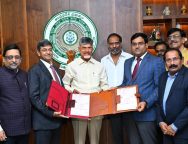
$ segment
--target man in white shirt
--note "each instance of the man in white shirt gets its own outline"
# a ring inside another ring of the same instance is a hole
[[[87,37],[82,37],[80,40],[79,47],[79,51],[81,55],[81,57],[76,59],[70,63],[68,65],[65,71],[65,74],[63,80],[65,88],[71,93],[89,93],[98,92],[102,90],[108,90],[107,77],[105,70],[105,69],[102,64],[91,57],[92,56],[93,48],[93,40]],[[102,123],[102,118],[103,117],[100,116],[96,117],[90,119],[92,120],[72,119],[72,121],[74,132],[74,136],[75,144],[85,144],[85,141],[87,129],[88,126],[88,130],[90,139],[90,144],[98,144],[99,142],[100,131]]]
[[[132,55],[123,51],[122,48],[122,38],[119,34],[115,33],[111,33],[108,37],[107,39],[109,54],[105,56],[101,59],[101,62],[104,66],[106,70],[107,74],[109,87],[114,87],[118,86],[122,83],[123,79],[124,71],[124,64],[125,60],[131,57],[132,57]],[[112,131],[114,142],[114,143],[119,144],[123,144],[123,138],[121,114],[111,115],[110,118],[112,127]]]

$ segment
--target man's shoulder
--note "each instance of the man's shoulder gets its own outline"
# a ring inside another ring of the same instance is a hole
[[[105,55],[105,56],[101,58],[101,62],[105,62],[109,57],[109,54]]]
[[[187,67],[183,65],[179,72],[181,74],[186,75],[186,78],[188,78],[188,68]]]
[[[40,65],[39,62],[33,65],[32,66],[29,70],[28,72],[35,71],[40,69]]]
[[[163,62],[163,59],[160,57],[155,56],[149,53],[147,53],[145,57],[151,59],[153,61],[158,61]],[[148,62],[150,62],[149,60]]]
[[[67,63],[67,67],[71,67],[77,65],[79,63],[80,59],[81,58],[76,58],[68,64]]]
[[[27,72],[25,70],[21,69],[19,69],[19,72],[23,74],[27,74]]]
[[[100,62],[97,60],[93,58],[91,58],[91,62],[97,65],[102,65],[101,62]]]
[[[121,55],[125,57],[127,59],[131,58],[132,57],[134,56],[129,53],[122,51]]]

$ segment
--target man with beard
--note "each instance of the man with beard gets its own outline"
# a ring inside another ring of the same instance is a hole
[[[159,96],[158,103],[158,119],[159,125],[163,133],[163,143],[166,144],[188,144],[188,90],[188,70],[183,64],[183,57],[179,49],[173,48],[171,48],[166,51],[164,55],[164,58],[168,71],[163,73],[160,78],[159,81],[159,87],[158,92]]]
[[[122,48],[122,38],[119,34],[115,33],[111,33],[108,37],[107,39],[109,54],[105,56],[101,59],[101,62],[104,66],[106,70],[107,74],[109,87],[115,87],[119,86],[122,82],[123,80],[124,68],[124,64],[125,60],[131,57],[132,57],[132,55],[123,51]],[[113,138],[114,139],[114,143],[119,144],[123,144],[123,138],[122,119],[122,114],[115,114],[117,115],[113,115],[109,116],[111,122]]]
[[[163,58],[165,52],[169,47],[167,43],[163,41],[161,41],[157,42],[154,46],[154,48],[156,52],[157,56]]]
[[[3,52],[3,62],[4,66],[0,68],[0,142],[1,140],[3,144],[28,144],[29,142],[29,133],[31,129],[31,107],[29,99],[28,86],[27,73],[19,68],[22,59],[21,55],[21,51],[19,47],[15,44],[11,44],[7,46],[6,46]]]
[[[185,46],[184,48],[184,44],[187,40],[185,31],[182,30],[178,28],[171,28],[167,33],[169,47],[171,48],[175,48],[180,50],[183,56],[184,60],[184,64],[187,68],[188,66],[188,50]]]
[[[92,58],[93,46],[93,41],[91,38],[87,37],[82,37],[79,42],[79,50],[81,57],[76,59],[70,63],[68,65],[65,71],[65,74],[63,80],[66,89],[71,93],[88,93],[99,92],[102,90],[107,90],[108,88],[107,80],[107,76],[104,68],[102,64],[94,59]],[[102,116],[98,116],[96,117],[89,119],[91,120],[75,119],[77,118],[72,119],[73,128],[74,132],[74,136],[75,144],[85,144],[86,133],[88,127],[89,136],[90,140],[90,144],[97,144],[99,143],[101,124],[102,126]]]

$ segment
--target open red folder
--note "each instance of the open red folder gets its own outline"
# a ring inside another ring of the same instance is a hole
[[[130,111],[136,111],[137,109],[137,105],[139,101],[138,87],[137,85],[124,87],[111,90],[107,90],[105,91],[87,94],[69,94],[67,90],[54,81],[53,81],[51,85],[47,101],[47,105],[56,111],[61,111],[63,115],[70,117],[77,118],[89,118],[101,115],[113,114],[118,113]]]

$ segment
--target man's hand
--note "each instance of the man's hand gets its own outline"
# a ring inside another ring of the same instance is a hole
[[[137,107],[137,110],[140,112],[144,111],[144,110],[146,106],[146,102],[144,101],[141,102],[140,101]]]
[[[176,132],[175,132],[171,126],[170,124],[167,128],[167,134],[171,136],[174,136]]]
[[[167,129],[168,125],[164,122],[160,122],[159,125],[163,133],[163,134],[167,134]]]
[[[61,110],[60,112],[54,112],[53,115],[54,117],[65,118],[70,118],[61,114]]]
[[[81,93],[77,90],[75,89],[74,88],[73,93],[77,94]]]
[[[0,141],[6,141],[6,137],[7,138],[5,133],[2,129],[2,131],[0,131]]]

